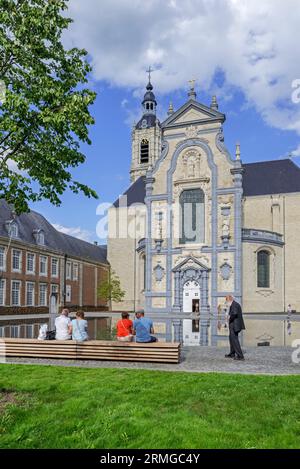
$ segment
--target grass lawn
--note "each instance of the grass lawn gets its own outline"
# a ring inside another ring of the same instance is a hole
[[[147,449],[168,448],[300,448],[300,376],[278,377],[249,376],[221,374],[203,374],[116,369],[93,369],[14,365],[0,365],[0,448],[143,448]]]

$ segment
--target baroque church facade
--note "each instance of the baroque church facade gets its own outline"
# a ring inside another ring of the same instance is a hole
[[[206,344],[208,326],[213,337],[218,335],[217,322],[209,319],[217,318],[224,305],[224,297],[230,293],[242,304],[244,313],[284,313],[290,303],[294,311],[300,311],[300,168],[289,159],[245,164],[241,161],[240,146],[236,146],[234,158],[226,149],[223,128],[226,117],[219,109],[215,96],[209,106],[199,103],[193,85],[189,91],[187,101],[175,112],[171,104],[167,118],[160,123],[156,115],[156,99],[150,79],[142,102],[143,115],[132,131],[131,185],[125,193],[117,199],[109,211],[108,262],[119,277],[126,296],[122,303],[112,305],[113,309],[133,311],[143,307],[148,315],[168,318],[175,328],[178,339],[184,334],[184,318],[193,314],[200,317],[199,341]]]

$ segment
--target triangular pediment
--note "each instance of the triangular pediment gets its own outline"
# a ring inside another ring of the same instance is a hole
[[[176,272],[184,270],[190,268],[196,268],[202,270],[209,271],[210,269],[194,257],[192,256],[188,256],[188,257],[178,264],[173,270],[173,272]]]
[[[180,127],[185,127],[189,125],[202,124],[220,122],[218,123],[223,123],[226,119],[225,115],[198,102],[192,99],[191,99],[186,103],[179,109],[169,117],[161,124],[163,129],[169,128]]]

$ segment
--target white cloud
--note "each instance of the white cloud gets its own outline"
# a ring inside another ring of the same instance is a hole
[[[300,145],[298,145],[298,147],[290,153],[290,156],[293,157],[300,157]]]
[[[53,222],[53,226],[56,230],[68,235],[81,239],[85,241],[92,242],[92,238],[93,234],[89,231],[80,227],[66,227],[62,225],[54,223]]]
[[[150,64],[158,69],[153,76],[156,90],[163,93],[185,87],[190,78],[197,77],[201,89],[212,91],[215,86],[213,80],[216,70],[222,70],[226,76],[225,88],[229,91],[231,87],[242,90],[248,103],[255,106],[268,124],[283,129],[295,130],[300,134],[300,105],[291,104],[292,81],[300,77],[299,64],[300,50],[297,46],[299,34],[300,14],[300,4],[297,0],[185,0],[84,0],[70,0],[70,15],[75,21],[66,37],[67,44],[86,48],[91,56],[94,68],[94,79],[106,80],[113,85],[136,88],[145,87],[145,70]]]

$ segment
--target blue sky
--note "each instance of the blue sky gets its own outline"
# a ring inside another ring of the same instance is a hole
[[[51,222],[70,234],[92,241],[97,240],[96,227],[99,218],[96,214],[97,205],[101,202],[112,202],[128,187],[131,152],[131,125],[141,114],[141,100],[147,80],[146,69],[150,65],[157,69],[152,79],[158,103],[158,114],[160,119],[165,119],[169,101],[173,102],[176,111],[187,99],[188,79],[197,78],[197,100],[205,104],[210,104],[212,94],[217,94],[220,111],[226,114],[227,120],[224,126],[225,142],[230,152],[234,154],[235,142],[240,141],[243,162],[250,162],[277,159],[289,154],[300,155],[300,104],[291,103],[292,81],[300,77],[299,62],[299,52],[295,49],[296,39],[299,35],[300,7],[296,0],[279,1],[207,0],[148,0],[146,8],[144,2],[123,0],[88,0],[84,1],[71,0],[69,14],[75,21],[65,38],[66,45],[87,48],[94,71],[91,80],[91,86],[97,91],[97,99],[91,111],[97,123],[91,130],[92,145],[81,147],[86,156],[86,163],[73,172],[76,178],[94,188],[99,196],[99,200],[93,200],[68,192],[63,195],[61,207],[54,207],[45,201],[30,206],[40,212]],[[282,28],[282,21],[289,21],[289,28]],[[145,29],[145,21],[152,26]],[[295,156],[295,162],[300,162],[300,158]],[[222,11],[222,16],[215,12]]]

